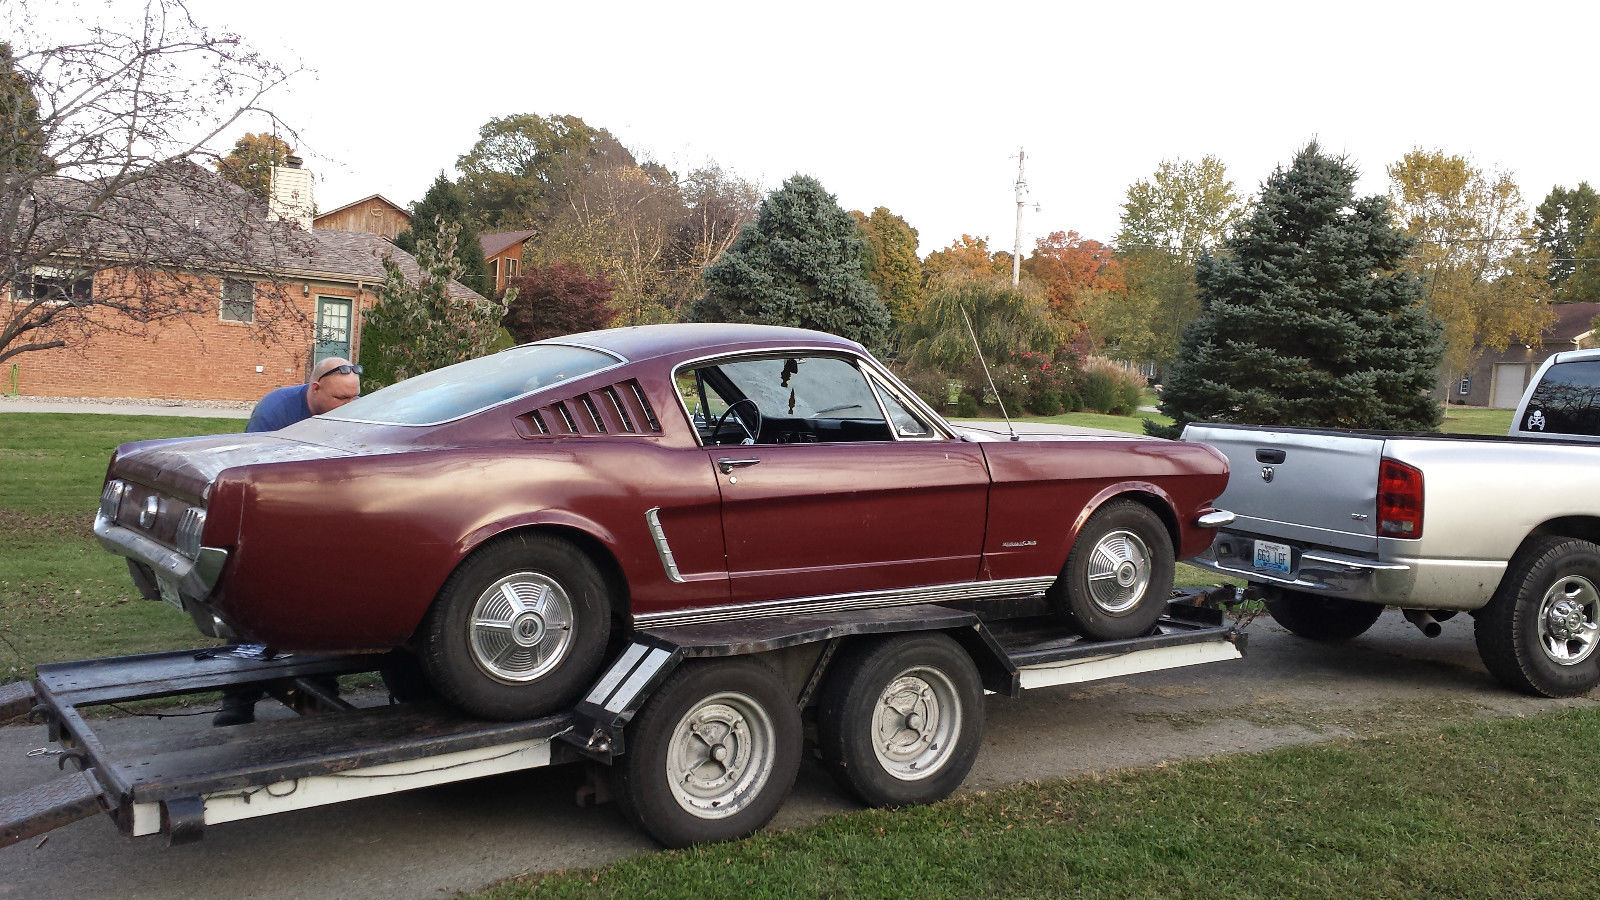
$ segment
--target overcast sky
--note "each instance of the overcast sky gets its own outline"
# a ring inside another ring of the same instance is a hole
[[[1024,247],[1049,231],[1070,229],[1104,241],[1114,236],[1127,186],[1166,159],[1217,155],[1245,195],[1312,137],[1358,164],[1364,194],[1386,190],[1384,168],[1413,147],[1441,148],[1514,173],[1530,206],[1556,185],[1600,180],[1600,120],[1590,105],[1595,69],[1585,48],[1600,23],[1600,5],[1589,3],[1362,2],[960,3],[565,2],[456,0],[448,3],[192,0],[199,19],[241,32],[269,54],[313,68],[273,104],[296,129],[324,211],[376,192],[406,205],[474,143],[478,127],[492,117],[517,113],[572,114],[610,130],[632,150],[681,172],[712,159],[769,190],[796,171],[816,176],[846,208],[888,207],[919,229],[924,254],[968,232],[1008,250],[1014,240],[1016,151],[1026,149],[1030,208],[1024,215]],[[112,0],[133,12],[138,0]]]

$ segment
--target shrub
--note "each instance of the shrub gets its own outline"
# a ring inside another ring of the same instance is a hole
[[[1079,382],[1084,407],[1094,411],[1116,415],[1131,415],[1137,410],[1145,384],[1143,377],[1104,359],[1091,359],[1085,363]]]
[[[1053,416],[1060,415],[1063,410],[1063,405],[1059,394],[1053,391],[1039,391],[1033,396],[1027,407],[1030,412],[1042,416]]]
[[[962,393],[957,402],[957,417],[962,418],[974,418],[980,415],[980,408],[977,400],[969,393]]]

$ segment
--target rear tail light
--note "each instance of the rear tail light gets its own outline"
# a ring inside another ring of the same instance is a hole
[[[127,489],[126,483],[118,479],[112,479],[107,482],[103,489],[100,502],[100,511],[105,518],[114,522],[119,511],[121,503]]]
[[[201,546],[201,540],[205,522],[205,512],[197,507],[191,507],[186,510],[177,530],[176,541],[179,551],[192,559],[199,557]]]
[[[1408,539],[1421,538],[1423,527],[1424,491],[1422,471],[1414,467],[1386,458],[1380,464],[1377,507],[1379,536]]]

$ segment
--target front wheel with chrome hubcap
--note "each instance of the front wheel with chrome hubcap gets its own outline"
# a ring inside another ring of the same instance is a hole
[[[610,604],[603,577],[591,559],[574,544],[547,534],[518,534],[499,539],[474,552],[447,579],[419,632],[418,656],[429,681],[447,701],[471,713],[494,719],[530,718],[551,713],[572,702],[583,691],[601,663],[610,628]]]
[[[976,758],[983,731],[982,680],[968,653],[946,634],[920,634],[855,645],[832,666],[818,704],[818,744],[825,763],[842,786],[871,806],[897,806],[931,802],[947,796],[961,784]]]
[[[1476,636],[1480,655],[1492,674],[1514,689],[1545,696],[1573,696],[1588,692],[1600,682],[1600,587],[1600,546],[1585,540],[1546,537],[1533,540],[1515,557],[1493,598],[1477,615]]]
[[[1164,612],[1171,594],[1175,562],[1172,539],[1163,522],[1151,509],[1131,499],[1109,502],[1092,515],[1076,538],[1061,576],[1049,592],[1058,609],[1091,639],[1130,639],[1148,633]]]
[[[627,751],[613,770],[614,792],[627,815],[668,848],[743,837],[762,827],[775,814],[792,785],[799,768],[803,738],[799,709],[781,679],[769,668],[747,657],[687,663],[657,689],[627,729]]]

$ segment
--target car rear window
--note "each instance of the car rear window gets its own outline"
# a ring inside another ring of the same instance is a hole
[[[1569,435],[1600,436],[1600,360],[1584,360],[1551,365],[1529,399],[1519,426],[1522,431]]]
[[[421,374],[351,401],[324,416],[330,419],[403,425],[431,425],[453,420],[527,394],[596,372],[623,361],[618,357],[592,349],[561,344],[536,344],[519,347]]]

